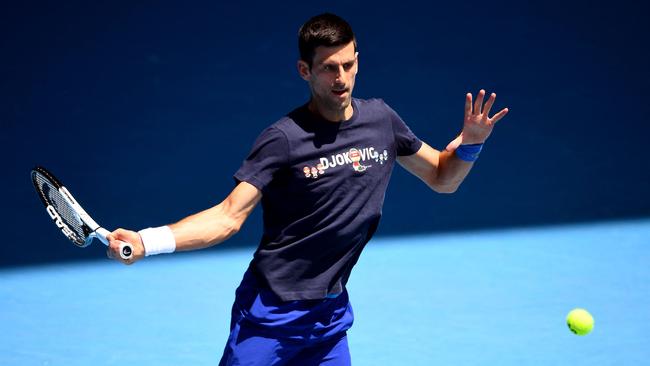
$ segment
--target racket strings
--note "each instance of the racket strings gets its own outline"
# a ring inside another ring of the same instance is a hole
[[[80,220],[78,216],[59,191],[48,179],[39,173],[33,174],[34,184],[42,197],[47,204],[53,207],[63,223],[65,223],[74,234],[75,237],[68,237],[78,245],[83,245],[91,230]]]

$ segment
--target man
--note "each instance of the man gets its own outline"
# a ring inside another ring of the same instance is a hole
[[[350,365],[346,332],[352,325],[353,315],[345,286],[354,265],[378,226],[385,193],[395,160],[437,192],[450,193],[455,191],[469,172],[493,126],[508,110],[504,109],[490,118],[489,113],[496,97],[493,93],[483,105],[485,93],[482,89],[473,104],[471,94],[467,94],[462,133],[450,143],[445,151],[439,152],[417,138],[395,112],[380,99],[364,100],[351,98],[359,65],[356,40],[350,27],[343,19],[331,14],[322,14],[307,21],[300,29],[298,72],[308,84],[312,95],[309,101],[263,131],[257,139],[249,155],[235,175],[236,187],[220,204],[170,225],[136,232],[119,229],[111,234],[109,256],[129,264],[149,255],[204,248],[222,242],[237,232],[258,202],[262,201],[264,230],[261,242],[237,291],[232,311],[231,332],[220,365]],[[133,244],[134,254],[132,261],[123,261],[118,254],[119,239]]]

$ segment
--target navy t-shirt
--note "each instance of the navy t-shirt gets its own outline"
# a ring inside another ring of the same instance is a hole
[[[263,131],[257,139],[249,155],[234,176],[237,181],[246,181],[261,190],[264,228],[260,244],[249,267],[283,301],[320,299],[341,293],[365,245],[376,231],[381,215],[386,188],[397,156],[410,155],[418,151],[422,144],[395,112],[380,99],[352,99],[353,115],[349,120],[338,122],[327,121],[304,106],[298,108]]]

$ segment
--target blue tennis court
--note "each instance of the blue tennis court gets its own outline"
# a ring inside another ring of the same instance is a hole
[[[349,334],[353,365],[642,365],[650,358],[648,327],[650,323],[650,219],[603,223],[385,238],[371,240],[350,279],[349,289],[357,320]],[[235,289],[254,249],[230,249],[226,247],[208,252],[151,258],[128,268],[109,261],[7,269],[0,271],[0,365],[213,365],[217,363],[227,336],[230,309]],[[583,337],[573,335],[565,325],[565,315],[575,306],[588,309],[597,321],[593,333]]]

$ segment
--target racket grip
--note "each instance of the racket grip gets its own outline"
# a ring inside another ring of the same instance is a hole
[[[133,249],[131,244],[123,241],[120,241],[119,249],[121,258],[127,260],[131,258],[133,254]]]

